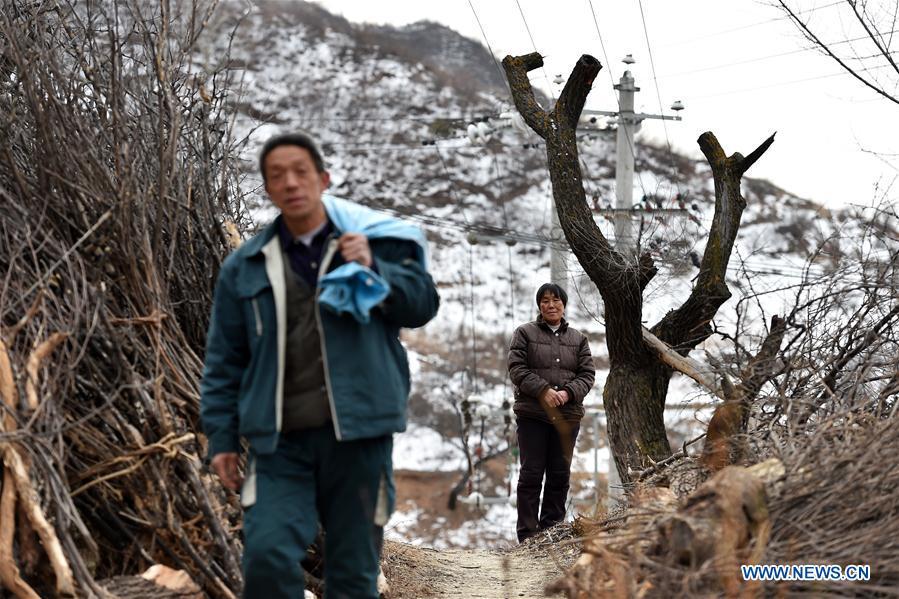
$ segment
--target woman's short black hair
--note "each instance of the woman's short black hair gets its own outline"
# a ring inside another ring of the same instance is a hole
[[[562,302],[563,306],[567,306],[568,297],[566,292],[560,285],[553,283],[545,283],[538,288],[536,295],[536,302],[539,307],[541,299],[547,292],[559,298]]]
[[[321,173],[325,171],[325,167],[322,154],[317,144],[310,134],[300,131],[276,135],[267,140],[263,146],[259,158],[259,168],[264,181],[265,179],[265,160],[267,156],[271,151],[280,146],[291,145],[306,149],[309,153],[315,165],[317,171]]]

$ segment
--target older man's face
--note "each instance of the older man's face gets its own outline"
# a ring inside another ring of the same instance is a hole
[[[329,172],[318,172],[310,152],[304,148],[293,145],[284,145],[275,148],[266,156],[264,165],[265,173],[265,189],[269,196],[289,222],[316,221],[325,215],[321,197],[330,182]]]

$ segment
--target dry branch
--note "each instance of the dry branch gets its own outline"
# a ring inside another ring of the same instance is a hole
[[[828,280],[800,286],[793,311],[784,319],[775,318],[758,352],[743,369],[732,396],[751,395],[749,427],[744,431],[750,460],[759,462],[745,470],[764,484],[767,500],[763,511],[750,484],[742,499],[731,493],[731,506],[743,504],[742,510],[720,504],[721,489],[688,490],[678,511],[641,504],[643,493],[635,490],[628,510],[596,525],[584,550],[624,569],[614,574],[593,559],[580,559],[581,571],[572,571],[556,586],[572,597],[612,597],[618,580],[624,580],[632,594],[651,588],[653,596],[717,596],[759,592],[757,596],[894,596],[899,584],[899,547],[893,541],[899,533],[899,521],[895,517],[895,489],[899,484],[899,470],[889,467],[899,443],[899,398],[888,398],[895,374],[895,356],[899,354],[899,328],[879,325],[894,309],[899,271],[894,237],[888,235],[866,237],[864,244],[885,249],[886,260],[849,261]],[[720,552],[729,545],[743,546],[735,563],[789,564],[795,562],[844,565],[858,564],[860,554],[871,567],[871,581],[762,582],[755,588],[740,587],[732,551]],[[647,479],[667,485],[700,465],[687,456],[655,469]],[[825,376],[838,364],[839,373],[825,403],[817,402],[826,389]],[[727,512],[739,524],[728,531],[714,525]],[[843,359],[866,337],[870,344],[847,361]],[[724,468],[713,481],[736,469]],[[768,534],[767,544],[751,540]],[[872,328],[881,332],[869,338]],[[846,305],[855,306],[847,315]]]
[[[13,443],[0,443],[4,470],[2,503],[0,511],[4,517],[0,522],[0,556],[6,565],[2,577],[11,590],[25,596],[33,592],[21,579],[12,554],[15,525],[15,510],[17,497],[25,514],[44,545],[56,577],[56,593],[65,596],[73,596],[75,592],[72,572],[55,531],[42,512],[38,496],[31,482],[26,464]],[[15,420],[10,416],[16,412],[17,395],[8,350],[0,340],[0,389],[3,395],[3,403],[9,411],[0,427],[0,432],[11,432],[15,427]],[[51,352],[53,346],[51,337],[47,346]]]
[[[26,583],[22,580],[14,553],[16,502],[16,492],[12,473],[8,470],[4,470],[2,485],[2,494],[0,494],[0,584],[11,592],[19,599],[39,599],[39,595]]]
[[[712,377],[713,373],[709,371],[698,362],[677,352],[660,340],[648,329],[643,327],[643,341],[658,354],[660,360],[672,369],[685,375],[692,379],[708,391],[722,399],[727,399],[722,389],[730,383],[721,384],[716,382]],[[727,377],[723,374],[719,376]]]
[[[0,406],[3,410],[3,417],[0,421],[0,425],[5,433],[13,430],[16,426],[15,414],[17,413],[18,395],[17,391],[8,349],[4,341],[0,338]]]
[[[238,596],[241,583],[236,525],[240,506],[209,477],[199,476],[198,391],[206,329],[216,270],[230,248],[220,223],[232,222],[238,236],[248,221],[238,186],[239,172],[226,97],[234,97],[226,56],[216,65],[205,64],[199,43],[217,2],[151,3],[117,0],[113,3],[18,3],[0,13],[0,112],[9,116],[0,123],[0,271],[7,273],[0,287],[0,390],[4,401],[0,439],[7,479],[15,475],[6,495],[15,491],[29,518],[19,521],[20,540],[31,522],[57,572],[59,590],[95,598],[104,594],[96,580],[166,562],[188,571],[212,597]],[[32,572],[27,540],[10,562],[39,595],[53,595],[53,577],[43,561]],[[14,534],[15,519],[3,515],[3,534]]]
[[[16,487],[13,472],[8,468],[3,468],[2,491],[0,491],[0,583],[19,599],[39,599],[37,593],[21,578],[14,554],[16,511]],[[17,404],[17,394],[11,365],[7,348],[2,339],[0,339],[0,406],[6,408],[0,422],[0,433],[12,431],[16,425],[13,415]],[[0,454],[5,458],[6,448],[12,445],[0,445]]]
[[[41,510],[39,497],[32,484],[24,461],[15,448],[10,442],[3,446],[3,462],[7,471],[11,473],[19,500],[23,503],[26,514],[39,537],[49,558],[56,577],[56,594],[67,596],[75,596],[75,589],[72,571],[53,526],[48,521]]]
[[[49,338],[37,345],[28,358],[26,368],[26,403],[28,410],[35,411],[39,408],[38,391],[38,371],[43,360],[59,345],[68,337],[68,333],[55,332]]]

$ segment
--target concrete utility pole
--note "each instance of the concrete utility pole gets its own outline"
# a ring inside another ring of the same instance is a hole
[[[619,93],[619,111],[601,111],[583,110],[582,115],[600,115],[612,117],[617,121],[616,172],[616,199],[613,213],[615,241],[615,249],[627,256],[636,258],[636,237],[632,220],[633,187],[636,147],[634,143],[634,136],[644,119],[672,120],[681,121],[679,116],[634,113],[635,93],[641,90],[635,84],[635,80],[630,70],[626,70],[614,87]],[[628,65],[635,63],[633,56],[629,54],[621,61]],[[678,100],[671,106],[672,110],[678,111],[683,109],[683,104]]]
[[[636,242],[632,220],[624,210],[630,210],[633,203],[633,186],[635,159],[634,135],[641,125],[634,112],[634,94],[641,89],[635,85],[635,81],[630,71],[626,69],[618,84],[613,87],[619,91],[619,125],[617,131],[616,158],[616,197],[615,208],[619,210],[614,217],[615,243],[617,251],[627,254],[634,254],[636,250]]]

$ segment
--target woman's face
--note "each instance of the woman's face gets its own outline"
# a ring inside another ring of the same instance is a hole
[[[562,300],[557,296],[550,292],[545,292],[540,299],[539,305],[539,309],[544,321],[548,324],[554,326],[560,323],[564,313],[564,306]]]

